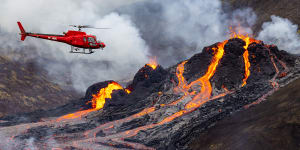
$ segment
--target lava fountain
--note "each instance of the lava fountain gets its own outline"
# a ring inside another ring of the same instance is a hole
[[[145,66],[149,66],[150,67],[154,70],[156,69],[158,65],[156,57],[151,57],[149,61]]]

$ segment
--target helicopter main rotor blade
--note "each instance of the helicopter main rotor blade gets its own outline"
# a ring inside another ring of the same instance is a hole
[[[100,28],[94,27],[90,25],[70,25],[68,26],[79,28],[86,28],[99,29],[112,29],[110,28]]]
[[[97,28],[91,27],[94,29],[112,29],[110,28]]]

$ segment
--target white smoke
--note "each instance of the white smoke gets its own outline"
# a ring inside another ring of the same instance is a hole
[[[203,0],[201,1],[189,0],[182,1],[178,0],[134,0],[130,1],[120,0],[111,1],[101,0],[89,0],[85,1],[77,0],[66,0],[62,1],[56,0],[49,1],[35,0],[5,0],[1,2],[0,11],[0,35],[4,40],[0,41],[1,47],[6,48],[5,54],[9,50],[22,51],[24,47],[35,49],[28,57],[36,58],[37,62],[47,70],[51,76],[56,78],[57,81],[64,81],[64,77],[70,74],[72,83],[77,90],[84,91],[90,85],[96,82],[107,80],[119,80],[130,77],[142,66],[148,61],[147,55],[157,56],[159,63],[166,67],[174,64],[181,60],[189,58],[192,55],[201,51],[203,47],[225,40],[229,37],[229,27],[239,27],[241,32],[252,34],[251,27],[255,24],[256,16],[252,9],[247,8],[227,13],[223,12],[221,0]],[[67,24],[87,24],[99,27],[109,27],[113,29],[109,30],[85,30],[86,32],[94,34],[108,46],[102,51],[89,55],[72,54],[68,53],[70,46],[64,44],[36,39],[31,38],[27,38],[25,42],[20,42],[17,32],[20,32],[15,21],[22,21],[23,25],[27,31],[47,33],[61,33],[67,31]]]
[[[231,19],[229,19],[229,23],[228,23],[231,28],[237,33],[239,33],[245,35],[247,34],[252,36],[253,35],[253,31],[252,28],[255,24],[256,22],[257,16],[253,10],[251,9],[253,8],[247,8],[243,9],[238,9],[232,12]]]
[[[166,33],[171,37],[180,37],[184,39],[188,44],[197,43],[199,48],[212,44],[216,42],[224,40],[226,35],[224,31],[225,31],[226,26],[222,25],[223,23],[224,14],[222,13],[221,4],[220,0],[209,0],[195,1],[190,0],[186,1],[179,1],[172,3],[168,5],[162,5],[165,9],[164,16],[164,20],[165,18],[167,24]]]
[[[66,0],[62,1],[58,0],[47,1],[39,0],[3,0],[0,6],[0,25],[1,39],[0,43],[2,48],[1,53],[6,54],[13,50],[18,51],[24,50],[24,47],[29,46],[36,50],[32,57],[36,58],[37,62],[48,70],[49,74],[58,79],[67,73],[71,73],[72,83],[77,90],[81,91],[85,91],[87,87],[96,82],[107,80],[118,80],[130,77],[142,66],[148,61],[148,47],[140,36],[139,31],[131,22],[128,16],[118,14],[113,12],[114,9],[140,0],[134,0],[130,2],[121,0],[111,1],[99,0],[101,1],[93,0],[86,1],[76,0]],[[59,43],[30,38],[28,37],[25,42],[20,42],[20,38],[17,34],[19,31],[16,22],[21,21],[26,31],[48,33],[61,33],[67,31],[67,24],[87,24],[99,27],[109,27],[113,29],[109,30],[86,30],[86,32],[94,34],[107,45],[104,51],[99,51],[91,55],[69,54],[70,46]]]
[[[236,29],[235,25],[239,25],[239,27],[245,29],[245,32],[252,34],[251,26],[255,24],[256,16],[252,9],[246,8],[228,12],[229,13],[224,12],[222,8],[222,2],[218,0],[153,0],[151,1],[144,1],[133,4],[124,8],[120,8],[120,12],[130,15],[133,21],[141,31],[143,37],[150,48],[150,53],[153,55],[158,56],[159,63],[165,66],[173,65],[180,61],[188,58],[192,55],[200,52],[204,47],[229,38],[229,27],[233,27]]]
[[[274,44],[278,46],[279,48],[295,54],[300,54],[300,38],[298,32],[297,34],[298,29],[298,25],[293,24],[290,20],[276,16],[272,15],[274,16],[271,16],[272,21],[270,22],[265,22],[262,27],[262,31],[259,33],[258,38],[259,40],[263,40],[265,43],[270,44]]]

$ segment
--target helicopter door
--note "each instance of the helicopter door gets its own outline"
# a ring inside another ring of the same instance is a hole
[[[86,37],[83,37],[84,44],[85,43],[87,43],[87,41]]]

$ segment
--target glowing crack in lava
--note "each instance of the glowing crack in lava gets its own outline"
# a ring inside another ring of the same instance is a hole
[[[244,42],[245,40],[246,46],[245,44],[244,49],[245,51],[243,55],[245,66],[245,72],[244,76],[245,76],[243,80],[242,87],[245,86],[250,75],[250,69],[251,65],[249,61],[249,55],[248,48],[250,44],[255,43],[261,43],[261,41],[255,39],[248,36],[250,35],[246,34],[248,35],[242,35],[242,34],[231,31],[231,38],[238,38],[243,40]]]
[[[129,94],[130,92],[131,91],[127,89],[123,89],[123,87],[119,84],[116,82],[112,82],[108,84],[107,87],[100,89],[98,93],[91,96],[93,96],[93,97],[91,101],[92,105],[92,108],[87,110],[80,111],[73,113],[65,115],[57,119],[57,121],[60,121],[66,119],[72,119],[81,118],[81,117],[86,115],[91,112],[99,110],[103,108],[105,103],[107,99],[111,99],[111,94],[112,94],[114,90],[123,90],[127,93]]]
[[[157,57],[153,57],[152,59],[151,57],[149,61],[146,65],[150,67],[154,70],[157,68],[158,64],[156,58]]]
[[[276,81],[276,79],[279,75],[280,72],[278,66],[276,64],[275,60],[279,62],[280,64],[284,69],[284,71],[282,73],[286,74],[289,70],[289,69],[285,63],[277,58],[276,56],[271,54],[271,50],[270,50],[268,45],[267,44],[269,54],[270,56],[270,58],[274,68],[275,68],[276,73],[275,74],[271,80],[269,80],[271,85],[272,85],[273,89],[265,94],[257,100],[243,107],[246,109],[247,109],[252,106],[255,105],[259,104],[260,103],[265,100],[266,100],[267,96],[269,96],[273,94],[273,93],[279,89],[279,85]]]

